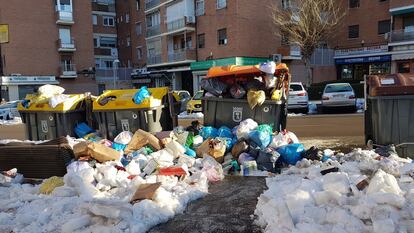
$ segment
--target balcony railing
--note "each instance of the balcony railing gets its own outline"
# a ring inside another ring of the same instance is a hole
[[[148,10],[153,8],[160,4],[162,2],[159,0],[146,0],[145,3],[145,10]]]
[[[182,50],[176,51],[173,53],[168,54],[168,62],[176,62],[188,60],[196,60],[196,56],[195,51],[194,49],[188,49],[186,50]]]
[[[190,24],[194,24],[195,22],[195,17],[193,16],[187,16],[189,17],[184,17],[167,23],[167,30],[168,32],[175,31],[181,29]]]
[[[77,77],[77,73],[76,66],[75,64],[66,64],[62,63],[60,69],[60,77]]]
[[[406,42],[411,41],[409,42],[414,42],[414,31],[396,30],[394,31],[393,31],[388,34],[389,38],[388,38],[390,43],[402,42]]]
[[[147,37],[150,37],[158,35],[162,32],[161,31],[160,25],[155,25],[157,26],[148,27],[147,30]]]
[[[113,81],[114,77],[114,70],[113,68],[109,68],[105,69],[100,68],[95,70],[95,77],[97,81],[105,82],[106,81]],[[124,81],[128,81],[131,80],[131,74],[133,69],[131,68],[118,68],[116,71],[116,80]]]
[[[148,57],[147,61],[148,65],[152,65],[161,63],[162,61],[161,54],[157,54],[159,55],[148,56]]]
[[[57,41],[58,51],[70,52],[71,51],[76,51],[75,42],[75,41],[72,37],[70,40],[66,40],[58,39]]]
[[[116,9],[115,4],[106,2],[104,0],[103,2],[99,1],[97,2],[92,2],[92,9],[93,11],[108,12],[116,12]]]
[[[72,24],[74,23],[73,18],[73,13],[70,11],[56,11],[56,13],[57,23],[64,24]]]

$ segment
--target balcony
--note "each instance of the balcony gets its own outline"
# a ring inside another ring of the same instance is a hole
[[[186,50],[182,50],[174,51],[174,53],[172,53],[168,54],[168,62],[172,62],[189,61],[195,61],[196,59],[196,51],[193,49],[188,49]]]
[[[61,39],[57,40],[58,51],[61,52],[72,52],[76,51],[75,42],[73,38],[69,40],[63,40]]]
[[[187,27],[191,27],[194,31],[195,29],[195,17],[193,16],[187,16],[167,23],[167,32],[171,32],[180,31],[183,29],[185,29]]]
[[[106,1],[98,1],[96,2],[92,2],[92,9],[93,11],[106,12],[111,12],[115,13],[116,11],[116,9],[115,4],[111,3],[109,3]]]
[[[145,10],[148,10],[153,8],[160,4],[162,2],[159,0],[146,0],[145,3]]]
[[[59,74],[61,75],[58,77],[63,78],[77,78],[76,64],[61,64],[60,70]]]
[[[397,43],[410,44],[414,44],[414,31],[398,30],[394,30],[396,31],[393,31],[388,34],[389,43]]]
[[[113,68],[109,68],[105,69],[99,68],[100,69],[96,69],[95,74],[96,81],[102,83],[108,82],[112,82],[114,81],[114,70]],[[128,81],[132,80],[131,78],[132,68],[118,68],[115,72],[116,76],[115,79],[118,81]]]
[[[56,13],[56,24],[65,25],[73,25],[74,23],[73,17],[73,13],[71,11],[67,11],[57,10]]]
[[[148,56],[147,61],[148,65],[152,65],[159,64],[162,62],[161,54],[156,55]]]
[[[414,3],[406,0],[390,0],[389,9],[390,7],[389,13],[390,11],[391,15],[400,15],[414,13]]]
[[[161,32],[161,30],[160,25],[155,25],[157,26],[148,27],[147,30],[147,38],[150,37],[156,36],[160,34]]]
[[[112,49],[110,48],[94,48],[94,55],[107,56],[112,56],[112,51],[111,53]]]

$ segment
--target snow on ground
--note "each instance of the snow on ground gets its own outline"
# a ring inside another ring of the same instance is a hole
[[[11,125],[22,124],[22,119],[19,117],[15,117],[11,120],[0,120],[0,125]]]
[[[137,175],[132,181],[129,172],[116,169],[114,165],[121,165],[117,162],[108,162],[104,164],[97,164],[97,168],[92,168],[85,162],[75,162],[72,168],[64,177],[64,186],[58,187],[49,195],[38,194],[40,185],[35,186],[28,184],[10,184],[10,187],[0,187],[0,232],[35,232],[112,232],[131,232],[136,233],[145,232],[156,225],[167,221],[179,213],[183,212],[189,202],[204,197],[208,191],[208,180],[200,165],[190,168],[192,174],[179,182],[178,177],[149,175],[144,179]],[[153,200],[144,200],[134,204],[128,203],[140,184],[162,182],[161,186],[156,192]]]
[[[319,162],[314,162],[304,159],[275,177],[267,178],[268,189],[259,198],[255,213],[258,217],[256,223],[264,228],[264,232],[279,233],[277,232],[313,233],[330,232],[328,233],[363,232],[388,233],[397,232],[414,232],[414,165],[410,159],[402,159],[395,155],[388,157],[381,157],[373,151],[357,149],[346,155],[341,154],[336,156],[337,160],[329,160],[325,163]],[[339,172],[335,172],[322,175],[321,171],[333,166],[339,168]],[[361,186],[363,180],[368,181],[367,187]]]
[[[199,112],[188,114],[186,111],[181,113],[178,116],[178,118],[183,119],[188,119],[199,118],[203,118],[204,116],[202,112]]]

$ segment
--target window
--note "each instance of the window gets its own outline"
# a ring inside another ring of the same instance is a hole
[[[384,21],[379,21],[378,24],[378,34],[380,35],[390,32],[390,27],[391,23],[390,20],[382,20]]]
[[[140,0],[136,0],[136,9],[137,11],[140,10]]]
[[[351,25],[353,26],[349,26],[348,29],[348,38],[350,39],[355,38],[359,38],[359,25]]]
[[[289,9],[291,6],[291,1],[289,0],[282,0],[282,8],[285,9]]]
[[[159,12],[155,12],[155,13],[148,15],[146,17],[147,26],[148,28],[151,27],[160,25],[160,14]]]
[[[94,14],[93,13],[92,18],[93,25],[97,25],[98,24],[97,20],[98,22],[98,16]]]
[[[196,0],[196,16],[200,16],[205,14],[204,0]]]
[[[114,17],[107,16],[103,16],[103,25],[106,26],[114,27],[115,26],[115,22]]]
[[[100,47],[105,47],[116,48],[117,40],[117,38],[113,37],[101,37],[99,43],[100,41]]]
[[[397,64],[398,72],[399,73],[410,73],[410,63],[408,62],[402,62]]]
[[[127,47],[131,46],[131,39],[129,35],[126,40],[127,41],[126,45]]]
[[[360,1],[358,0],[349,0],[349,8],[359,8],[360,6]]]
[[[94,48],[98,48],[99,47],[98,44],[98,38],[93,38]]]
[[[216,9],[221,9],[226,7],[226,2],[228,1],[224,0],[216,0]]]
[[[205,34],[199,34],[197,39],[198,43],[198,46],[196,47],[201,48],[205,48]]]
[[[71,33],[70,29],[64,28],[59,28],[59,38],[61,42],[62,45],[60,46],[64,46],[66,44],[72,44]]]
[[[140,36],[142,33],[142,24],[140,23],[136,23],[135,30],[137,36]]]
[[[113,68],[113,61],[111,60],[104,60],[104,68]]]
[[[226,29],[222,29],[218,30],[218,44],[221,45],[226,45],[227,43],[227,34]]]
[[[130,20],[128,12],[125,16],[125,22],[128,23],[129,23],[129,18]]]
[[[142,59],[142,48],[140,47],[136,49],[137,53],[137,59],[140,60]]]

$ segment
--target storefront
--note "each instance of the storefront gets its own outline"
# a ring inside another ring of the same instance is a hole
[[[0,83],[1,87],[0,98],[7,101],[20,100],[25,98],[27,94],[31,94],[36,92],[38,87],[47,84],[60,84],[56,80],[54,76],[3,76]]]
[[[392,70],[393,72],[402,73],[414,73],[414,44],[412,45],[408,45],[392,46]]]
[[[335,64],[337,65],[338,75],[338,79],[355,80],[364,80],[364,75],[381,74],[387,74],[391,73],[391,55],[384,55],[380,56],[374,56],[354,58],[338,59],[335,60]]]
[[[194,93],[201,89],[200,86],[201,79],[205,77],[206,76],[209,69],[214,66],[218,66],[239,65],[241,66],[246,65],[256,65],[267,61],[270,60],[266,58],[244,57],[230,57],[232,58],[227,58],[211,60],[196,62],[191,63],[190,67],[191,67],[192,74],[193,78],[193,89]]]

